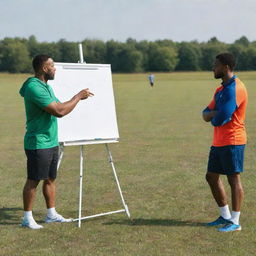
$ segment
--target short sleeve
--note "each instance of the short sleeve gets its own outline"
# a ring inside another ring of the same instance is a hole
[[[53,98],[50,93],[46,87],[42,86],[35,85],[28,88],[27,89],[26,94],[26,98],[31,101],[37,105],[41,108],[43,108],[47,106],[51,103],[55,101],[56,101],[54,96]]]
[[[59,99],[56,97],[55,96],[55,100],[57,103],[61,103]]]

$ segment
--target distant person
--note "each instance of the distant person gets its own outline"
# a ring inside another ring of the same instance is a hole
[[[241,230],[241,225],[239,224],[240,210],[244,194],[240,178],[240,173],[243,172],[244,152],[246,142],[245,117],[247,102],[247,92],[245,86],[233,73],[236,64],[234,56],[228,53],[217,54],[213,69],[214,77],[222,80],[221,86],[216,89],[213,99],[203,112],[203,118],[206,122],[210,122],[214,127],[213,143],[210,151],[208,163],[208,170],[206,175],[206,179],[211,189],[212,194],[219,207],[220,213],[220,217],[206,225],[210,226],[215,226],[224,225],[217,230],[225,232]],[[228,206],[227,197],[220,175],[226,175],[231,188],[232,206],[232,212],[231,214]]]
[[[153,74],[150,74],[148,77],[150,84],[151,87],[155,86],[154,85],[154,78],[155,78]]]
[[[55,69],[53,60],[47,55],[36,55],[32,62],[35,74],[35,76],[27,79],[22,86],[20,90],[20,94],[24,99],[26,115],[26,133],[24,139],[24,147],[27,158],[27,179],[23,191],[24,215],[22,226],[34,229],[39,229],[44,227],[36,223],[32,214],[32,208],[36,193],[36,189],[40,181],[43,180],[43,194],[45,198],[47,209],[47,213],[45,222],[69,222],[73,219],[66,219],[55,211],[55,193],[56,187],[55,183],[57,168],[59,148],[57,130],[57,117],[63,117],[72,111],[80,100],[83,100],[93,95],[88,89],[84,89],[77,94],[69,101],[62,103],[56,98],[52,89],[47,83],[48,80],[54,79]]]

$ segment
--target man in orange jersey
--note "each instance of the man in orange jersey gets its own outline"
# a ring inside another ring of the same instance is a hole
[[[206,122],[210,122],[214,127],[213,143],[209,153],[208,168],[206,179],[211,189],[212,194],[219,207],[220,213],[220,217],[214,221],[206,224],[209,226],[215,226],[224,225],[217,230],[225,232],[241,230],[241,225],[239,224],[240,210],[244,194],[240,178],[240,173],[243,172],[244,150],[246,142],[246,134],[244,122],[247,103],[247,92],[244,85],[233,73],[236,62],[234,56],[228,53],[223,53],[216,56],[213,69],[215,79],[222,79],[221,86],[216,89],[213,99],[203,112],[203,118]],[[232,213],[230,213],[227,201],[227,196],[222,182],[220,178],[221,174],[226,175],[231,188],[232,202]]]

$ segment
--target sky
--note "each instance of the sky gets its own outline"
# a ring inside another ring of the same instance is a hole
[[[211,37],[217,37],[220,41],[231,43],[242,36],[246,36],[251,41],[256,41],[256,0],[0,0],[0,39],[7,37],[23,37],[27,38],[32,35],[35,35],[38,41],[56,42],[61,39],[69,41],[81,41],[85,39],[96,39],[107,41],[111,39],[124,42],[128,38],[132,38],[138,41],[145,40],[152,41],[166,39],[170,39],[177,42],[198,40],[200,42],[208,41]]]

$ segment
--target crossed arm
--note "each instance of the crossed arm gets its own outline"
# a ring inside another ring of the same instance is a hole
[[[214,116],[218,113],[217,112],[216,110],[210,110],[208,111],[204,111],[202,112],[202,116],[204,121],[209,122],[211,121],[213,117],[216,117]]]
[[[230,90],[232,89],[226,91],[223,95],[224,100],[219,103],[217,111],[213,109],[213,110],[208,107],[205,108],[202,114],[204,121],[208,122],[211,121],[212,125],[215,126],[221,126],[225,124],[231,120],[232,116],[235,111],[237,107],[236,103],[236,99],[234,90]]]

